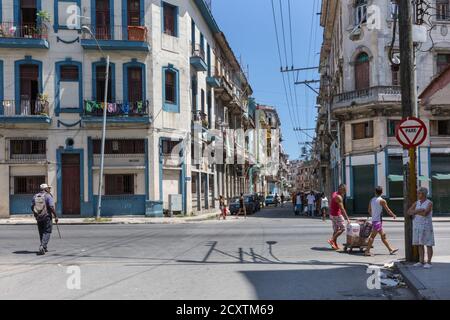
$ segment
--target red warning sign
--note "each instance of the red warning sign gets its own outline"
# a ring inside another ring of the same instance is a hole
[[[421,120],[417,118],[413,117],[408,117],[410,118],[405,119],[400,123],[396,129],[396,137],[400,144],[407,148],[413,148],[421,145],[426,140],[428,132],[425,123]]]

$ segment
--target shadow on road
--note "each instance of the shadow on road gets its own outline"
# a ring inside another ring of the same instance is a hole
[[[36,254],[39,252],[35,251],[30,251],[24,250],[22,251],[14,251],[13,254],[22,255],[32,254]]]

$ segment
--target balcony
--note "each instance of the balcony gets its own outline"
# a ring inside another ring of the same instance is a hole
[[[111,26],[99,27],[87,25],[98,41],[99,46],[104,50],[118,50],[139,51],[148,52],[150,51],[150,47],[148,39],[148,29],[144,26]],[[84,32],[81,40],[81,44],[84,49],[91,50],[99,50],[96,41],[89,32]]]
[[[148,125],[153,121],[149,111],[149,101],[141,102],[128,102],[118,101],[107,104],[107,121],[108,125],[123,124],[141,124]],[[85,100],[83,108],[84,110],[82,118],[83,123],[101,126],[103,121],[103,115],[104,103],[90,100]]]
[[[195,111],[193,111],[193,119],[194,123],[198,123],[202,125],[202,127],[208,129],[209,127],[209,123],[207,114],[199,110]]]
[[[208,69],[208,67],[205,61],[205,53],[204,48],[203,48],[199,45],[195,45],[192,49],[192,54],[190,59],[190,63],[197,72],[201,72],[209,70]]]
[[[207,84],[211,87],[214,88],[219,88],[221,84],[220,81],[220,77],[217,75],[219,74],[217,69],[213,75],[209,74],[206,79]],[[209,73],[211,73],[210,71]]]
[[[17,102],[13,100],[5,100],[0,102],[0,125],[13,124],[47,124],[47,125],[51,123],[51,119],[49,115],[49,109],[48,102],[44,102],[32,100],[22,100]]]
[[[11,22],[4,22],[0,24],[0,48],[36,48],[47,49],[49,48],[48,37],[48,27],[42,24],[24,25],[16,25]]]
[[[231,85],[226,79],[223,75],[218,78],[219,80],[219,85],[214,91],[217,97],[224,101],[224,102],[229,103],[233,98],[233,90]]]
[[[340,94],[334,96],[333,101],[333,105],[332,109],[335,110],[347,107],[365,106],[378,104],[395,103],[401,103],[401,94],[399,86],[378,86],[362,90],[348,92]]]

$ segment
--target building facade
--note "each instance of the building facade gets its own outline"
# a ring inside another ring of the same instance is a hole
[[[328,194],[342,182],[348,185],[347,204],[350,211],[359,214],[367,212],[367,204],[376,185],[384,187],[385,195],[397,212],[402,212],[403,190],[402,160],[403,150],[395,138],[395,129],[401,118],[400,76],[398,68],[390,62],[399,58],[398,31],[392,47],[394,24],[397,10],[395,1],[381,0],[323,0],[321,22],[324,32],[320,63],[321,87],[319,99],[320,105],[317,128],[317,148],[320,160],[320,173],[323,185]],[[425,18],[429,18],[434,27],[426,43],[422,43],[420,49],[416,51],[418,93],[422,92],[428,85],[450,62],[450,37],[447,31],[449,16],[449,1],[432,1]],[[435,213],[450,213],[450,202],[442,195],[448,193],[448,186],[442,180],[450,170],[449,154],[450,136],[444,131],[438,130],[436,134],[432,134],[418,150],[419,185],[430,189],[430,195],[435,201]],[[418,115],[432,131],[436,121],[447,120],[445,113],[431,113],[422,106],[418,106]]]
[[[250,157],[255,140],[247,139],[237,142],[226,135],[226,128],[254,128],[254,114],[249,113],[251,88],[244,73],[204,0],[56,0],[52,1],[30,0],[0,0],[0,176],[3,180],[0,196],[0,217],[29,213],[31,195],[38,191],[39,184],[46,182],[52,185],[58,214],[68,216],[91,216],[95,213],[99,192],[103,194],[103,215],[136,215],[161,216],[170,209],[187,214],[215,209],[218,195],[234,196],[240,192],[248,192],[249,184],[248,169],[250,162],[244,163],[241,171],[231,164],[227,167],[197,151],[223,140],[226,152],[235,154],[235,147],[240,147],[246,158]],[[105,107],[107,112],[104,183],[103,190],[98,190],[100,166],[102,117]],[[106,73],[107,57],[111,65]]]

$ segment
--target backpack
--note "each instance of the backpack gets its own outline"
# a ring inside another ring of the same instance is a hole
[[[42,220],[48,216],[47,211],[45,194],[41,193],[35,195],[34,202],[33,211],[34,215],[37,220]]]

